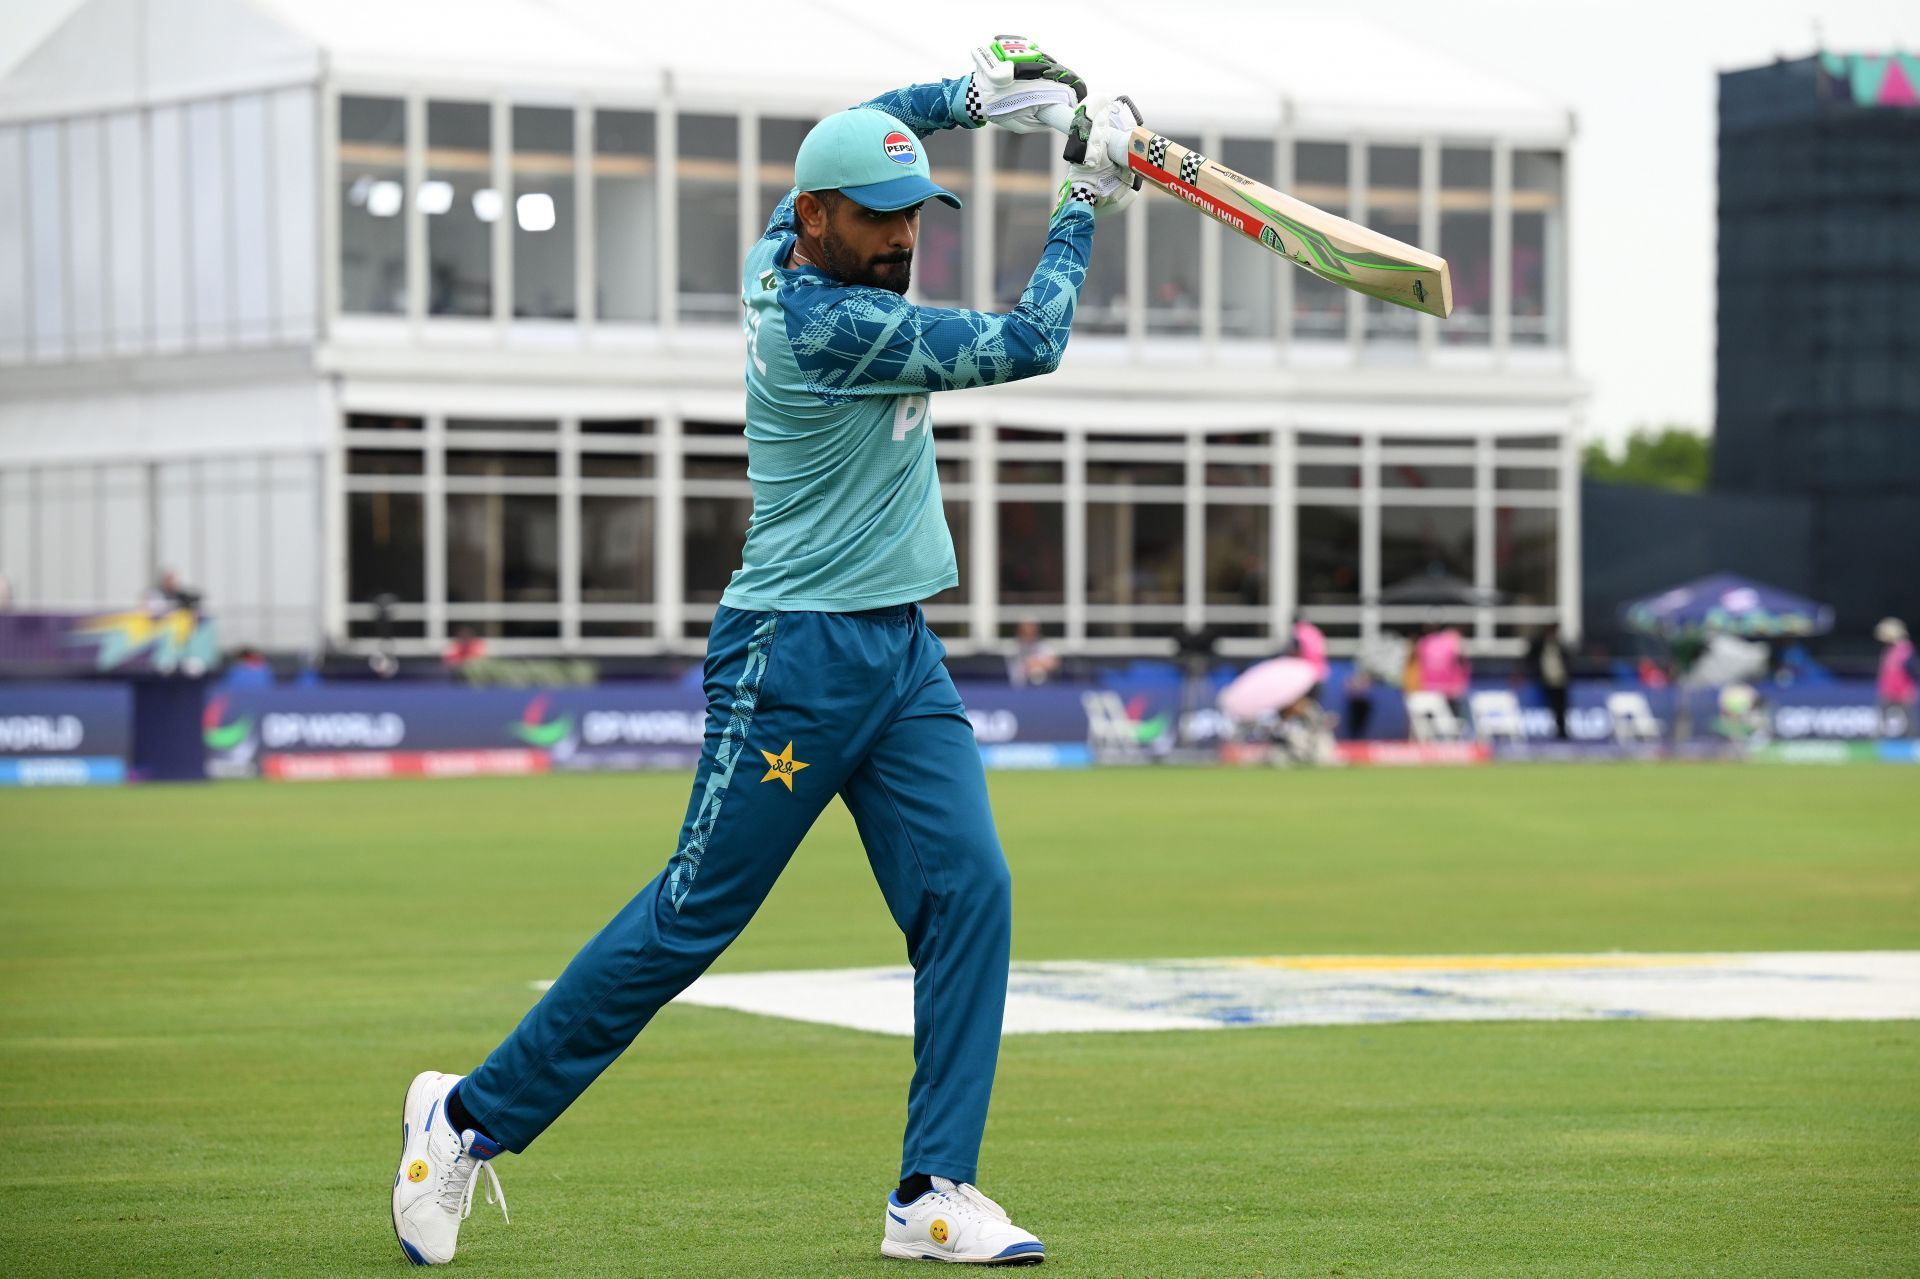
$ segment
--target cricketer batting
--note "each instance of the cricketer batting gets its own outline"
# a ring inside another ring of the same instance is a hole
[[[1045,1245],[973,1186],[997,1059],[1010,956],[1010,876],[995,830],[974,733],[918,603],[959,581],[935,465],[929,394],[1028,378],[1054,371],[1066,346],[1093,242],[1095,217],[1132,199],[1131,180],[1100,139],[1064,185],[1039,262],[1018,304],[1004,315],[914,305],[905,299],[923,204],[961,202],[933,182],[922,139],[933,131],[995,124],[1021,133],[1044,131],[1043,109],[1075,106],[1086,93],[1076,77],[1023,39],[1004,36],[974,52],[972,74],[895,91],[818,122],[795,156],[795,183],[743,263],[747,440],[754,509],[741,560],[711,625],[704,671],[708,708],[704,745],[678,842],[663,870],[589,940],[519,1026],[468,1075],[422,1072],[407,1090],[392,1216],[402,1249],[418,1265],[450,1262],[477,1184],[505,1207],[492,1161],[502,1150],[523,1151],[744,928],[814,821],[835,794],[849,808],[913,966],[916,1028],[900,1183],[886,1198],[881,1250],[887,1257],[1012,1264],[1041,1262]]]

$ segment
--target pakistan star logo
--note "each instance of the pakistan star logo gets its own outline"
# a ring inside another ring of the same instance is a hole
[[[762,778],[762,783],[777,779],[792,793],[794,784],[793,775],[810,764],[793,759],[793,744],[790,740],[779,754],[763,750],[759,751],[768,764],[768,770]]]

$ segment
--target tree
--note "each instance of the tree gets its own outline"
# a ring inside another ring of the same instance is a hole
[[[1587,445],[1583,454],[1583,471],[1587,477],[1608,482],[1660,488],[1676,492],[1699,492],[1706,487],[1710,473],[1711,438],[1687,427],[1668,425],[1657,432],[1646,427],[1634,430],[1617,454],[1598,441]]]

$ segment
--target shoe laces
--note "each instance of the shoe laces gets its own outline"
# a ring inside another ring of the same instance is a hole
[[[956,1183],[944,1178],[934,1178],[935,1188],[956,1204],[972,1209],[975,1213],[1003,1223],[1011,1224],[1009,1214],[996,1202],[987,1196],[970,1183]]]
[[[441,1207],[448,1212],[458,1212],[462,1221],[471,1215],[475,1187],[483,1177],[488,1183],[486,1202],[500,1206],[504,1220],[510,1222],[503,1189],[490,1161],[475,1157],[470,1151],[477,1134],[470,1129],[459,1138],[459,1153],[443,1174],[438,1191],[438,1200]]]

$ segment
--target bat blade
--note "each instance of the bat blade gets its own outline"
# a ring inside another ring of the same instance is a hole
[[[1129,139],[1127,161],[1131,171],[1245,237],[1318,276],[1346,288],[1440,318],[1448,317],[1452,308],[1450,271],[1442,258],[1322,210],[1236,172],[1145,127],[1134,129]]]

